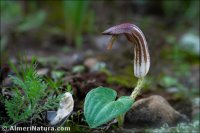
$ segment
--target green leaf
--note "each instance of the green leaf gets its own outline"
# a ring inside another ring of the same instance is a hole
[[[104,124],[109,121],[128,111],[131,108],[134,101],[133,99],[132,99],[128,96],[124,96],[120,97],[116,102],[115,100],[117,95],[116,91],[115,91],[112,89],[104,87],[99,87],[97,88],[92,90],[87,94],[84,105],[84,115],[86,119],[87,122],[91,128],[94,128],[103,124]]]

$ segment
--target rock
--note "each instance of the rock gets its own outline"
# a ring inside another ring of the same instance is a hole
[[[181,114],[178,112],[172,107],[169,104],[163,97],[156,95],[154,95],[147,98],[141,99],[135,102],[131,110],[128,111],[125,116],[124,122],[124,126],[125,128],[146,127],[160,127],[164,124],[166,123],[170,126],[176,125],[177,123],[182,122],[187,122],[189,121],[187,117],[186,116]]]
[[[84,61],[84,65],[90,69],[91,70],[95,65],[96,63],[97,65],[98,61],[96,58],[89,58]]]
[[[169,93],[173,93],[172,94],[178,93],[180,89],[179,89],[176,87],[170,87],[169,89],[168,87],[166,91]]]
[[[92,71],[98,72],[106,68],[106,63],[102,62],[98,62],[93,68],[91,71],[94,72]]]
[[[170,103],[177,112],[178,110],[178,112],[187,116],[187,118],[192,119],[192,114],[193,108],[192,99],[190,98],[188,98],[184,96],[182,97],[177,98],[175,96],[173,100],[173,97],[170,101]],[[177,92],[180,93],[182,92]],[[188,93],[190,92],[185,92]]]
[[[65,71],[59,70],[55,70],[51,71],[51,77],[54,79],[59,79],[65,75]]]
[[[88,68],[90,68],[88,69],[92,72],[96,72],[100,71],[105,68],[106,68],[106,63],[98,61],[96,58],[89,58],[84,61],[84,65]]]
[[[43,76],[48,74],[49,70],[48,68],[44,68],[37,70],[37,74],[40,76]]]
[[[200,54],[200,42],[199,44],[200,40],[199,36],[193,33],[187,32],[189,33],[184,34],[181,39],[180,41],[181,47],[182,47],[187,50],[193,52],[198,55]]]
[[[85,71],[85,67],[82,65],[77,65],[73,67],[72,70],[73,73],[83,73]]]

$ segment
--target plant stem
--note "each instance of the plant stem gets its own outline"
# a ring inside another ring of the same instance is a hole
[[[141,89],[143,84],[144,78],[139,78],[137,84],[137,85],[134,90],[133,92],[132,92],[130,97],[135,100],[135,99],[140,92]]]
[[[120,114],[117,118],[119,128],[120,127],[124,124],[123,123],[124,118],[123,113],[121,116]]]

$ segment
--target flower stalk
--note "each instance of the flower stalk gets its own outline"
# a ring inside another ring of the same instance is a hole
[[[131,94],[130,97],[133,99],[137,99],[135,98],[139,95],[137,94],[140,94],[141,89],[143,85],[144,78],[139,78],[137,82],[137,84],[134,90]]]

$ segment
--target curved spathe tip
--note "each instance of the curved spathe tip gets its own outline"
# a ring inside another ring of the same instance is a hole
[[[134,44],[134,75],[139,78],[145,77],[148,72],[150,67],[150,57],[147,44],[145,37],[143,33],[136,25],[128,23],[124,23],[124,24],[117,25],[110,28],[106,30],[101,34],[106,35],[112,35],[112,37],[108,45],[108,49],[111,49],[113,44],[116,39],[117,36],[121,34],[124,34],[127,38],[128,40]]]

